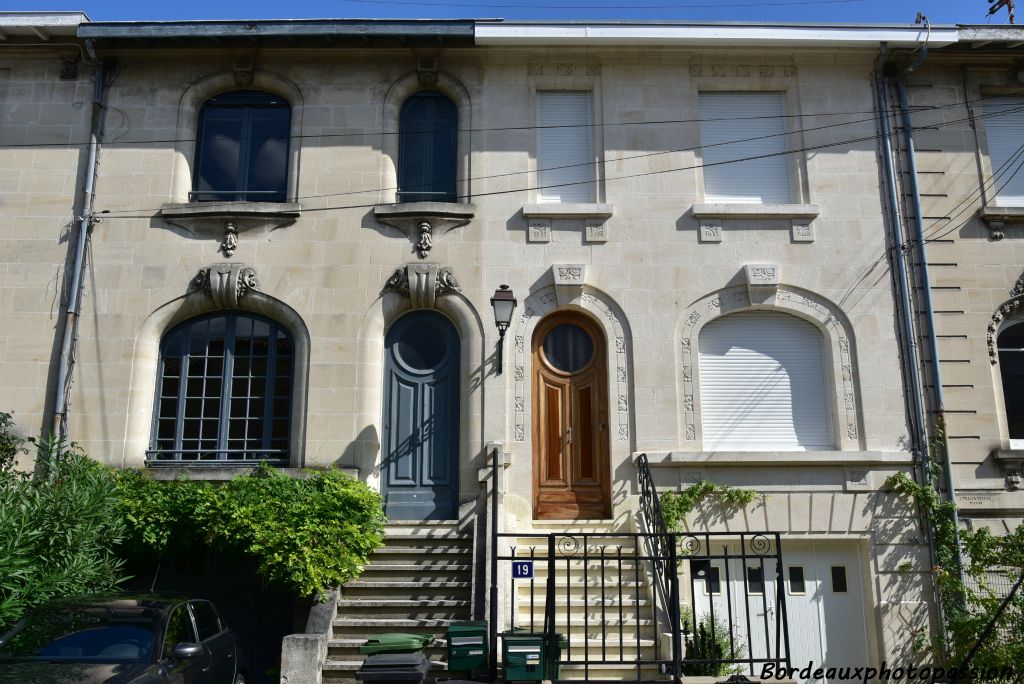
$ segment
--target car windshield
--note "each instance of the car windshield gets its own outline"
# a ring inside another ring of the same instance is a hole
[[[0,636],[0,660],[20,660],[99,663],[125,663],[151,660],[153,654],[159,617],[157,611],[132,601],[112,604],[41,609],[21,620],[8,632]]]

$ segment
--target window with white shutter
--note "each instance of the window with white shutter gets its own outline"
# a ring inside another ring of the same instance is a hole
[[[993,178],[992,189],[996,196],[996,204],[1002,206],[1024,206],[1024,170],[1021,169],[1024,158],[1017,153],[1024,142],[1024,98],[1020,97],[1001,97],[984,99],[984,123]]]
[[[731,314],[711,322],[702,329],[699,339],[700,391],[704,449],[709,450],[766,451],[797,450],[830,450],[834,448],[823,336],[814,325],[788,314],[761,311]]]
[[[787,148],[783,92],[701,92],[699,96],[701,147],[705,195],[705,201],[711,203],[789,203],[791,199],[790,161]]]
[[[590,92],[570,91],[538,91],[537,137],[537,158],[538,180],[537,201],[543,203],[561,202],[590,203],[595,201],[595,171],[592,144],[593,139],[591,96]]]

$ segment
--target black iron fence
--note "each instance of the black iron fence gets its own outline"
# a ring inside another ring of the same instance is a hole
[[[562,667],[573,666],[587,679],[603,679],[602,673],[633,671],[638,681],[659,675],[756,674],[764,663],[791,666],[780,534],[769,532],[690,533],[667,531],[646,459],[640,457],[641,531],[583,532],[541,534],[491,531],[491,634],[497,625],[544,636],[549,657],[558,657]]]

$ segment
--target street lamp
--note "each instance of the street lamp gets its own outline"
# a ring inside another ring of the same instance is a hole
[[[505,334],[511,322],[513,314],[517,304],[514,294],[507,284],[502,284],[494,293],[490,301],[494,311],[495,323],[499,332],[499,337],[497,357],[497,374],[502,374],[503,344]]]

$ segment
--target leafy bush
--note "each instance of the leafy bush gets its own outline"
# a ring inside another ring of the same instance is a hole
[[[296,480],[263,465],[254,474],[237,477],[223,484],[191,481],[157,482],[138,471],[123,471],[118,477],[118,493],[122,512],[129,525],[128,546],[160,555],[195,541],[249,553],[259,559],[259,573],[269,581],[306,596],[341,584],[357,576],[371,553],[383,540],[384,519],[381,497],[362,482],[335,470],[310,472],[306,478]]]
[[[18,455],[27,451],[24,447],[24,440],[15,433],[13,417],[10,413],[0,412],[0,476],[11,473]]]
[[[111,471],[85,456],[76,445],[56,442],[39,446],[40,473],[34,477],[7,466],[0,470],[0,630],[18,620],[27,610],[54,598],[112,590],[123,580],[122,563],[114,551],[124,534],[124,524],[118,511],[114,476]],[[4,445],[4,456],[21,451],[23,443],[12,437],[7,422],[0,430],[0,444]]]

